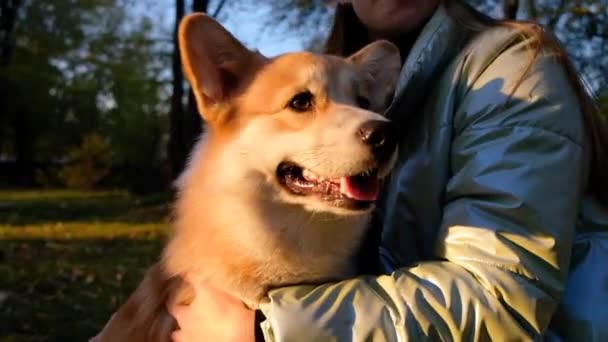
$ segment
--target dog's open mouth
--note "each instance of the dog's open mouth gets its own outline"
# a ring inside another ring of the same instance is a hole
[[[363,174],[359,174],[329,179],[323,178],[313,173],[312,171],[305,169],[294,163],[288,162],[282,162],[277,169],[277,177],[280,184],[290,192],[297,195],[314,195],[318,196],[323,200],[339,207],[356,210],[363,210],[369,208],[378,197],[379,191],[379,181],[377,169]]]

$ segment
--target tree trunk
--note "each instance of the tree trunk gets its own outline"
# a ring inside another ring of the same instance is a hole
[[[14,185],[26,186],[30,186],[34,185],[33,144],[33,139],[31,130],[25,110],[17,110],[14,115],[12,122],[14,135],[15,157],[18,175],[17,174],[19,184]]]
[[[519,0],[504,0],[503,5],[503,11],[505,19],[515,20],[516,19],[519,6]]]
[[[32,138],[30,128],[25,111],[10,110],[10,97],[6,96],[8,87],[6,75],[14,49],[15,37],[14,33],[16,24],[18,11],[22,2],[21,0],[0,0],[0,124],[13,131],[13,143],[18,175],[18,185],[32,185],[33,181],[33,150]]]
[[[182,68],[178,42],[178,32],[179,24],[184,15],[185,9],[184,0],[176,0],[175,15],[175,24],[173,38],[173,48],[172,65],[173,81],[172,83],[173,91],[171,99],[170,118],[170,134],[168,148],[168,156],[170,160],[171,172],[172,179],[175,179],[181,172],[185,164],[186,156],[186,151],[184,147],[184,138],[183,134],[184,118],[183,97],[184,93]]]
[[[193,12],[200,12],[207,13],[208,9],[208,0],[193,0],[192,9]]]
[[[14,33],[18,10],[21,4],[21,0],[0,0],[0,125],[7,124],[8,106],[6,102],[8,100],[5,96],[7,88],[7,82],[5,76],[6,71],[8,67],[13,53],[15,40]]]
[[[7,67],[11,58],[14,45],[14,30],[16,22],[18,9],[20,8],[21,0],[0,0],[0,68]]]

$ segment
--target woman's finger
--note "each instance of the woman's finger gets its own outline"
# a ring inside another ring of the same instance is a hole
[[[171,341],[174,342],[187,342],[188,340],[185,335],[185,332],[182,330],[175,330],[171,335]]]
[[[99,342],[105,330],[115,317],[117,313],[113,313],[110,318],[104,326],[102,330],[95,336],[90,339],[89,338],[89,342]]]

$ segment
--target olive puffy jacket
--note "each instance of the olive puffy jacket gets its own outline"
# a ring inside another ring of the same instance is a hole
[[[266,341],[496,341],[541,340],[608,341],[608,209],[585,194],[590,158],[589,148],[577,99],[563,68],[547,50],[541,54],[511,97],[511,91],[529,63],[532,40],[509,28],[496,27],[474,35],[453,21],[441,5],[420,33],[402,68],[394,102],[386,114],[400,124],[403,136],[399,161],[386,187],[378,212],[382,225],[379,252],[383,276],[363,276],[333,284],[288,287],[272,290],[260,308],[266,318],[260,325]]]

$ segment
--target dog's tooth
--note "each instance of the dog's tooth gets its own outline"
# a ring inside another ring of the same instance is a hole
[[[302,173],[303,177],[307,179],[307,180],[322,181],[324,180],[324,178],[319,176],[312,171],[307,169],[304,169]]]
[[[340,193],[345,194],[343,195],[348,195],[349,191],[347,184],[347,179],[348,178],[344,177],[340,179],[340,187],[339,189]]]

